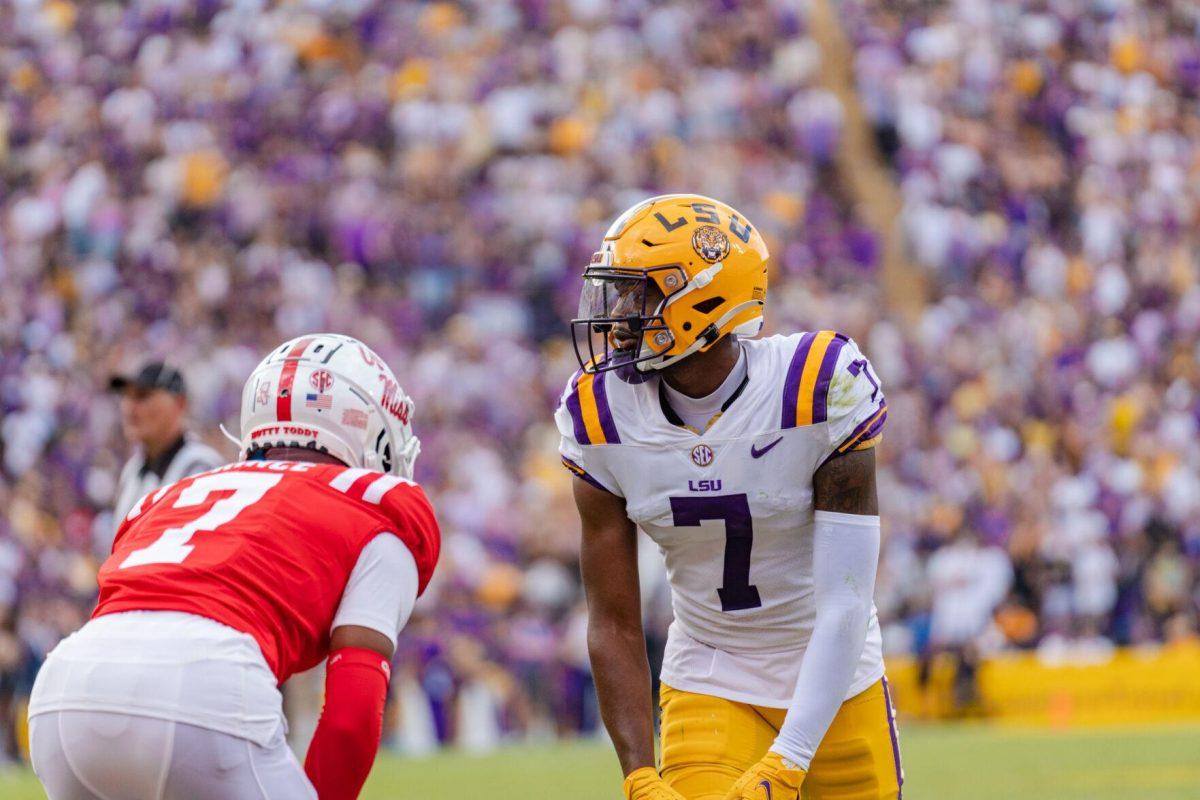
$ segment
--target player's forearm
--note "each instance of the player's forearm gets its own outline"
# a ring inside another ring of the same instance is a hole
[[[848,692],[864,647],[869,626],[879,544],[879,517],[818,512],[814,530],[814,599],[816,606],[816,623],[804,656],[790,708],[772,749],[806,769]]]
[[[345,648],[331,655],[327,669],[325,704],[305,762],[305,771],[317,792],[319,800],[355,800],[370,772],[381,737],[383,713],[390,673],[388,662],[372,651],[356,648]]]
[[[642,767],[654,767],[653,721],[650,671],[645,643],[640,624],[631,630],[629,626],[594,618],[589,621],[588,644],[601,715],[613,743],[624,775]]]
[[[868,617],[860,608],[836,608],[820,613],[806,652],[788,714],[772,749],[806,769],[820,742],[837,713],[848,692],[865,639]]]

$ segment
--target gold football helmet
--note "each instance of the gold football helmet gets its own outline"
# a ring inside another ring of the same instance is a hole
[[[768,250],[761,236],[739,212],[722,202],[696,194],[671,194],[646,199],[626,211],[614,221],[585,271],[578,318],[571,321],[577,358],[585,372],[593,373],[632,366],[639,372],[662,369],[694,353],[704,351],[726,335],[754,336],[761,330],[767,287]]]

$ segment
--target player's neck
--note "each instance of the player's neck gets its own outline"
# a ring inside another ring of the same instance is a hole
[[[663,377],[669,386],[684,395],[695,398],[705,397],[716,391],[723,383],[737,365],[740,353],[740,346],[734,336],[726,336],[710,349],[696,353],[663,370]]]
[[[265,460],[280,461],[296,461],[327,464],[346,465],[342,461],[327,453],[298,447],[276,447],[265,452]]]

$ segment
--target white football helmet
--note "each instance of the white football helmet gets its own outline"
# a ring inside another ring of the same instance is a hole
[[[415,404],[400,386],[391,370],[377,354],[353,337],[324,333],[300,336],[276,348],[258,365],[244,386],[241,408],[240,459],[276,447],[301,447],[327,453],[352,467],[376,470],[411,479],[420,444],[410,425]]]

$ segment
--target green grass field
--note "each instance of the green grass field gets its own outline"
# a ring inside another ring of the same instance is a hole
[[[1200,798],[1200,725],[1066,733],[1005,731],[976,725],[923,727],[907,726],[901,730],[906,771],[905,798],[911,800],[1189,800]],[[479,759],[451,753],[424,760],[406,760],[384,755],[376,766],[363,797],[372,800],[415,798],[467,798],[483,800],[534,800],[565,798],[572,800],[613,800],[620,795],[616,762],[606,745],[582,743],[532,748],[523,746]],[[0,773],[0,799],[23,800],[43,797],[34,778],[26,772]]]

